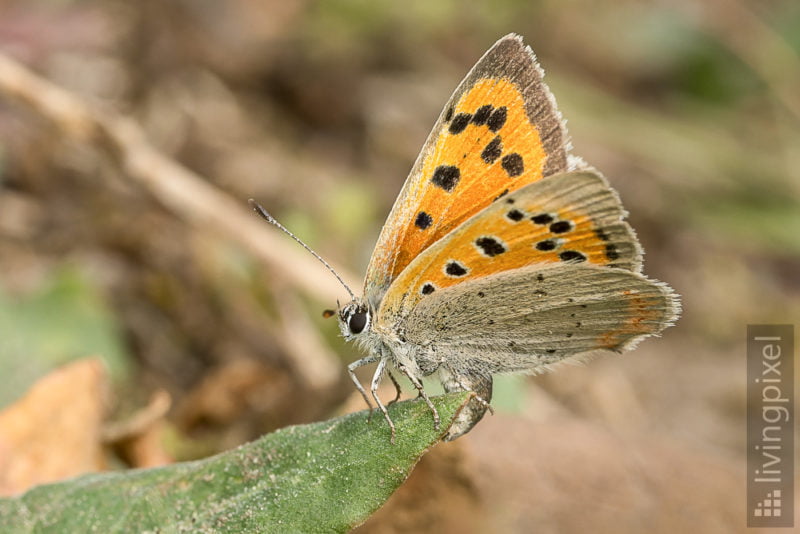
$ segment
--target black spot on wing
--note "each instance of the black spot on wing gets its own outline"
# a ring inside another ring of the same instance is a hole
[[[506,247],[496,238],[488,236],[484,236],[478,238],[474,243],[481,253],[489,257],[494,257],[507,251]]]
[[[551,223],[554,219],[552,215],[545,213],[539,214],[531,217],[531,219],[535,224],[544,225]]]
[[[496,132],[500,130],[505,124],[507,119],[507,109],[504,105],[494,110],[491,115],[487,120],[487,125],[491,131]]]
[[[564,233],[569,231],[573,229],[573,224],[569,221],[559,221],[550,225],[549,229],[553,233],[559,234]]]
[[[414,224],[419,228],[424,230],[430,227],[433,221],[432,217],[427,213],[423,211],[420,211],[417,216]]]
[[[493,111],[493,106],[489,105],[484,105],[477,109],[472,118],[472,123],[476,125],[482,125],[486,123]]]
[[[449,127],[449,132],[452,134],[458,134],[464,131],[470,122],[472,118],[471,114],[462,113],[458,113],[452,120]]]
[[[502,153],[502,143],[500,137],[496,136],[489,142],[481,153],[481,157],[485,163],[490,164],[494,163],[498,159]]]
[[[459,262],[455,260],[450,260],[446,265],[445,269],[445,273],[450,276],[455,277],[460,277],[465,276],[468,272],[467,268]]]
[[[501,165],[508,175],[510,177],[515,177],[521,175],[524,171],[523,157],[516,153],[505,155],[501,160]]]
[[[512,209],[506,213],[506,217],[511,220],[515,222],[518,222],[522,220],[525,216],[525,214],[520,211],[516,209]]]
[[[452,192],[460,179],[460,171],[458,167],[450,165],[440,165],[435,170],[431,182],[437,186],[448,192]]]
[[[578,251],[571,250],[567,250],[559,253],[559,258],[563,261],[571,261],[582,262],[587,260],[586,256]]]

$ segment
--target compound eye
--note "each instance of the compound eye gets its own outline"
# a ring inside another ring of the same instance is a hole
[[[348,324],[350,331],[354,334],[358,334],[362,332],[366,325],[367,321],[367,311],[356,311],[350,318]]]

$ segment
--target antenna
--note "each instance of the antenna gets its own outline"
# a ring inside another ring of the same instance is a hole
[[[338,280],[351,296],[352,300],[356,300],[356,297],[349,287],[330,265],[318,254],[290,231],[282,225],[274,218],[258,203],[253,199],[249,199],[248,201],[251,207],[264,219],[269,223],[273,225],[291,237],[323,264]]]

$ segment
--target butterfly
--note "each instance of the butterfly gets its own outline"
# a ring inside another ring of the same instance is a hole
[[[475,392],[442,437],[450,441],[468,432],[490,409],[493,374],[521,372],[536,373],[566,359],[580,359],[597,352],[623,352],[674,323],[680,312],[679,298],[669,286],[642,276],[642,251],[615,191],[600,173],[572,154],[566,128],[534,54],[518,35],[508,34],[490,48],[459,85],[438,118],[383,227],[367,269],[363,294],[337,310],[342,337],[361,346],[368,355],[348,365],[349,374],[371,410],[370,396],[388,421],[393,442],[396,428],[376,390],[387,373],[400,394],[393,370],[407,377],[431,409],[436,428],[440,418],[423,385],[422,378],[436,373],[445,390]],[[368,394],[354,373],[358,367],[377,363]]]

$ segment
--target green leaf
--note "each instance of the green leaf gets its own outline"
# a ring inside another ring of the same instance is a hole
[[[389,409],[397,428],[396,444],[391,445],[389,427],[378,412],[368,423],[368,412],[364,411],[320,423],[285,428],[238,448],[207,459],[151,469],[89,475],[58,483],[37,487],[18,497],[0,500],[0,533],[89,532],[343,532],[359,524],[380,507],[406,478],[421,455],[439,439],[446,429],[434,430],[431,412],[424,402],[417,400],[398,403]],[[452,420],[470,394],[458,393],[432,398],[444,423]]]
[[[30,385],[53,369],[65,363],[89,356],[97,356],[103,360],[113,379],[123,380],[129,371],[129,356],[122,340],[116,320],[98,291],[90,282],[88,277],[72,269],[66,268],[56,272],[39,290],[24,296],[9,296],[0,286],[0,407],[10,404],[23,395]]]

